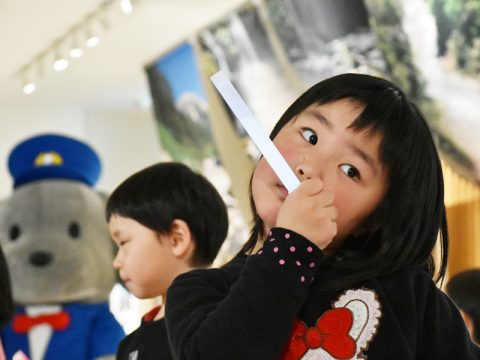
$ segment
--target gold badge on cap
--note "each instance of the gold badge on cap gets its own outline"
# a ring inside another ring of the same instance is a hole
[[[42,152],[38,155],[37,156],[34,161],[35,167],[47,166],[58,165],[62,165],[64,161],[63,160],[62,156],[56,152],[52,151],[48,151],[46,152]]]

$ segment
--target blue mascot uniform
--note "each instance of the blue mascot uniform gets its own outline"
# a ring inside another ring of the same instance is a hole
[[[1,334],[8,360],[20,349],[32,360],[66,359],[71,360],[90,360],[109,356],[113,358],[120,340],[125,336],[120,325],[109,310],[108,294],[115,281],[115,275],[110,272],[114,249],[107,232],[103,237],[106,227],[100,195],[91,188],[98,180],[101,168],[99,157],[87,144],[62,135],[49,134],[30,138],[16,146],[9,156],[9,168],[14,180],[14,193],[0,214],[4,219],[0,225],[2,245],[6,251],[7,262],[11,273],[14,298],[17,305],[15,316]],[[57,239],[55,225],[63,223],[63,214],[69,227],[67,232],[62,225],[62,238],[70,236],[73,240]],[[39,211],[36,216],[22,224],[17,214],[24,214],[29,207],[32,212]],[[46,230],[32,230],[29,238],[29,228],[42,227],[42,220],[50,228]],[[94,257],[100,252],[112,252],[99,260]],[[55,260],[60,258],[65,261],[55,270]],[[44,281],[51,289],[45,289],[46,285],[35,288],[35,284]],[[88,208],[89,198],[96,206]],[[102,232],[102,239],[98,239],[99,227]],[[95,269],[98,263],[102,263],[103,268]],[[91,225],[93,217],[98,224]],[[76,211],[89,213],[76,215]],[[23,258],[28,265],[21,264]],[[53,235],[49,240],[48,231]],[[32,280],[37,275],[38,281]],[[21,249],[23,239],[25,243]]]

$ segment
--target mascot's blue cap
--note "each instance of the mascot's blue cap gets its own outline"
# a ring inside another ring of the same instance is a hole
[[[46,134],[29,138],[18,144],[9,155],[8,162],[9,171],[14,179],[14,188],[27,183],[43,179],[64,179],[80,181],[92,187],[98,181],[101,170],[101,165],[99,157],[91,147],[84,143],[66,136],[51,134]]]

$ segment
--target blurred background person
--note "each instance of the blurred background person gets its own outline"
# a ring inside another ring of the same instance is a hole
[[[473,269],[461,272],[452,277],[448,282],[446,286],[446,292],[457,305],[463,317],[470,334],[473,341],[480,345],[480,269]]]

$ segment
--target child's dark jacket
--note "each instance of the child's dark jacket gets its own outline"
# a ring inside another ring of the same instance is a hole
[[[334,278],[336,270],[323,263],[323,253],[313,244],[301,236],[285,229],[274,228],[265,242],[263,249],[255,255],[238,257],[220,269],[196,270],[179,276],[170,287],[167,298],[166,319],[174,357],[178,359],[227,359],[232,360],[259,359],[383,359],[399,360],[418,359],[480,359],[480,349],[472,343],[458,310],[449,298],[437,288],[427,273],[418,267],[365,281],[337,293],[326,292],[318,285],[322,277]]]
[[[130,360],[134,359],[143,360],[173,360],[169,347],[169,346],[165,323],[165,319],[153,320],[160,309],[160,307],[156,307],[143,317],[140,326],[134,331],[123,339],[120,344],[117,351],[116,360]]]

